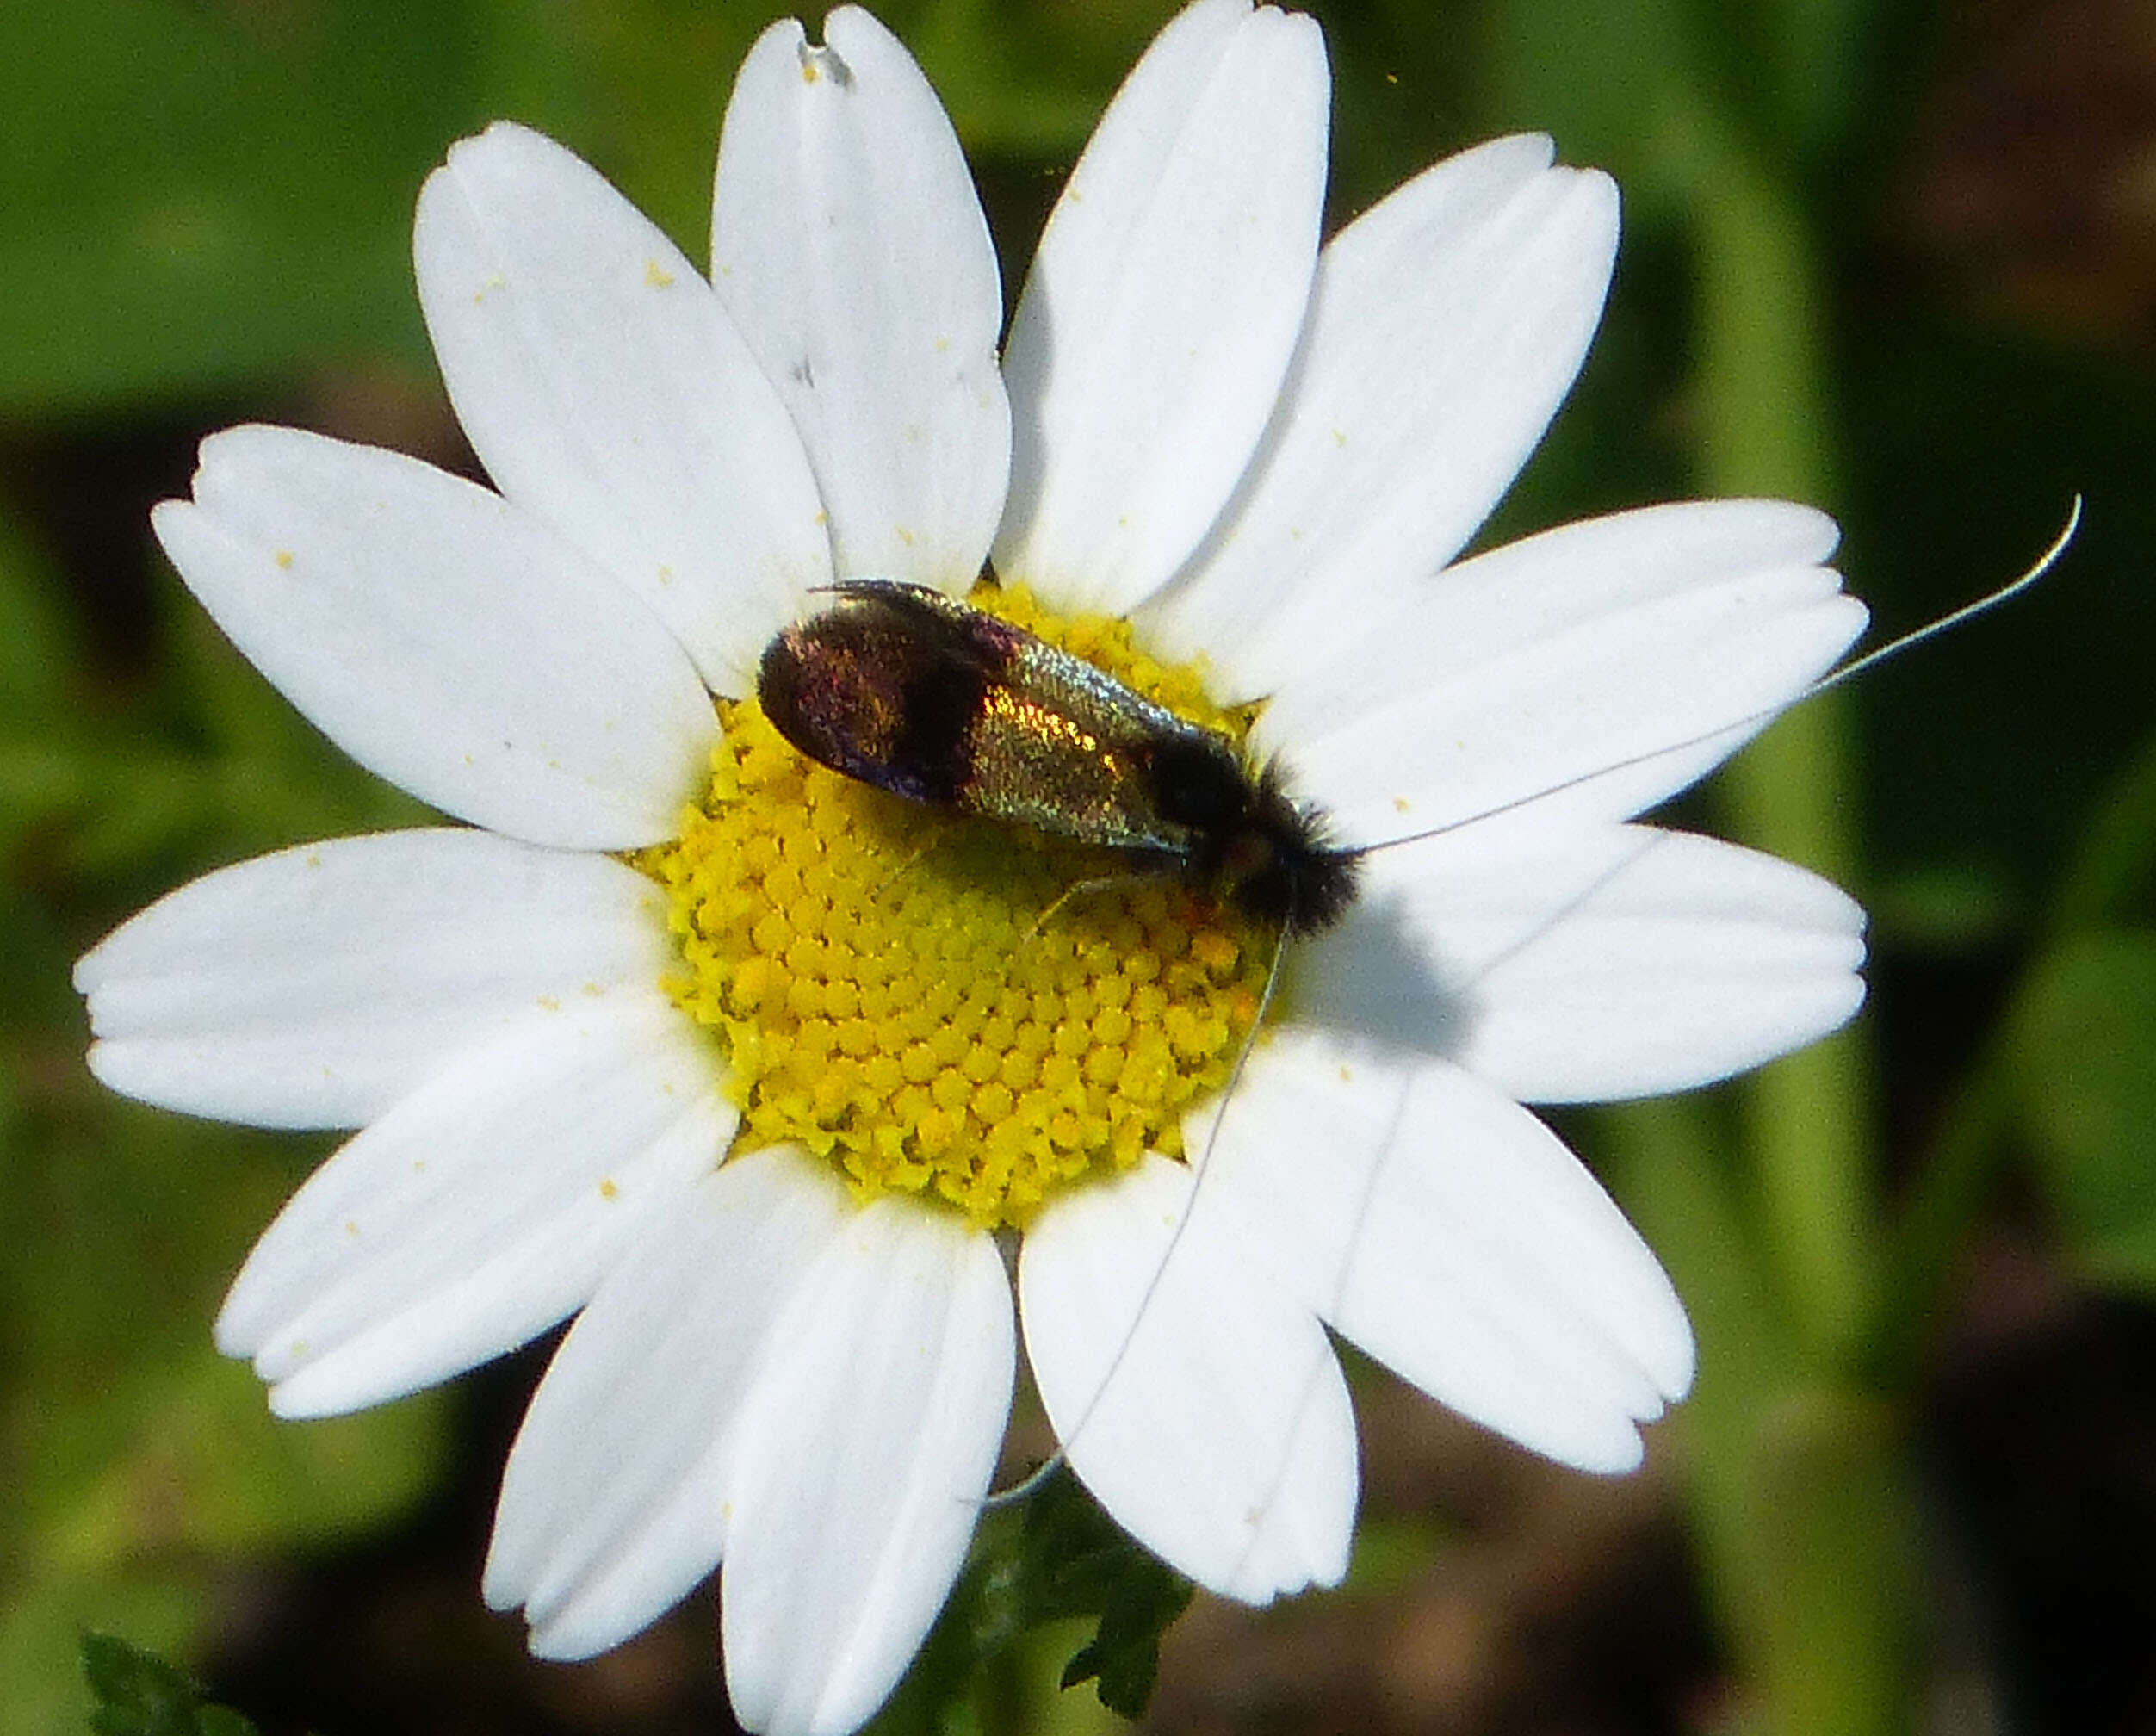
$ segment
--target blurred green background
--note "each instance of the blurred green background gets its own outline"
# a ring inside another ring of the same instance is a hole
[[[1609,315],[1578,392],[1490,535],[1691,492],[1794,493],[1843,518],[1843,567],[1886,632],[1912,625],[2020,571],[2085,494],[2086,525],[2060,571],[2034,596],[1805,710],[1685,812],[1834,871],[1874,913],[1872,1006],[1852,1033],[1734,1092],[1565,1120],[1669,1262],[1700,1326],[1701,1381],[1637,1479],[1604,1484],[1542,1466],[1362,1370],[1366,1513],[1348,1588],[1258,1615],[1201,1601],[1169,1634],[1152,1725],[1199,1732],[2156,1732],[2156,6],[2148,0],[1343,0],[1316,6],[1335,59],[1335,223],[1440,154],[1496,131],[1533,127],[1623,182],[1627,228]],[[250,417],[285,420],[469,467],[427,355],[406,257],[412,195],[451,140],[507,115],[562,138],[700,254],[718,121],[738,58],[775,8],[657,0],[0,0],[0,1729],[84,1728],[77,1635],[104,1628],[181,1658],[271,1732],[702,1732],[726,1727],[709,1597],[589,1666],[539,1667],[475,1595],[493,1477],[538,1361],[530,1355],[426,1398],[335,1423],[273,1425],[251,1374],[214,1356],[208,1323],[251,1237],[325,1148],[139,1111],[88,1080],[70,962],[119,918],[197,871],[290,841],[406,821],[412,806],[345,765],[218,638],[155,553],[146,509],[185,487],[201,434]],[[877,9],[920,54],[976,161],[1013,294],[1039,220],[1113,84],[1171,9],[1159,0],[913,0]],[[1024,1652],[951,1702],[901,1707],[899,1721],[951,1730],[1096,1727],[1106,1714]]]

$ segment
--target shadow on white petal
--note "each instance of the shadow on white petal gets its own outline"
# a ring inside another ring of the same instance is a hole
[[[1814,1041],[1851,1017],[1862,1001],[1863,911],[1831,883],[1769,856],[1690,834],[1626,824],[1491,840],[1484,850],[1468,835],[1380,853],[1365,862],[1365,901],[1340,928],[1298,949],[1294,1008],[1303,1021],[1401,1049],[1445,1056],[1520,1101],[1606,1101],[1687,1089],[1722,1079]]]
[[[1445,968],[1446,953],[1431,946],[1408,894],[1396,887],[1370,884],[1367,876],[1362,891],[1337,927],[1294,941],[1284,965],[1285,1001],[1297,1020],[1353,1034],[1383,1050],[1436,1057],[1456,1055],[1471,1041],[1478,1015],[1471,984]]]

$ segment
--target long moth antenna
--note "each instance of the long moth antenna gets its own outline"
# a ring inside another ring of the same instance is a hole
[[[1521,797],[1428,829],[1341,850],[1341,855],[1357,859],[1378,851],[1442,836],[1521,809],[1608,775],[1706,744],[1727,734],[1769,721],[2013,599],[2034,586],[2054,567],[2077,534],[2083,513],[2084,497],[2075,494],[2062,528],[2031,565],[2010,581],[1818,678],[1786,703],[1763,708],[1672,743],[1617,760]],[[1237,1053],[1196,1162],[1186,1200],[1142,1295],[1136,1316],[1090,1400],[1049,1459],[1019,1481],[982,1498],[982,1509],[998,1508],[1026,1497],[1069,1461],[1069,1442],[1082,1432],[1119,1369],[1194,1212],[1226,1116],[1276,995],[1293,927],[1283,925],[1255,1019]]]
[[[1833,670],[1808,685],[1788,701],[1754,710],[1678,741],[1620,759],[1534,791],[1422,830],[1344,849],[1341,853],[1357,859],[1380,851],[1446,835],[1513,813],[1614,772],[1631,769],[1703,745],[1733,731],[1766,723],[1808,700],[1838,687],[1942,634],[2003,605],[2035,586],[2057,564],[2078,531],[2083,512],[2083,496],[2074,495],[2065,525],[2031,566],[2004,585]]]

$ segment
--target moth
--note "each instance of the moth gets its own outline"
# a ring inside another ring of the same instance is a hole
[[[759,665],[759,698],[773,727],[802,754],[840,773],[928,806],[1010,822],[1121,853],[1136,876],[1170,874],[1290,937],[1334,925],[1354,901],[1360,852],[1335,846],[1323,811],[1292,797],[1277,764],[1254,765],[1229,736],[1175,716],[1094,666],[1004,620],[925,586],[859,579],[831,586],[832,605],[784,629],[770,642]]]

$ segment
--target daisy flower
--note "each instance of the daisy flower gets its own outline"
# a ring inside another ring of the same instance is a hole
[[[1608,1100],[1696,1087],[1818,1038],[1858,1005],[1862,913],[1807,872],[1634,817],[1697,778],[1832,663],[1864,619],[1827,567],[1833,524],[1786,503],[1687,504],[1614,515],[1458,560],[1571,385],[1601,312],[1618,232],[1613,183],[1511,137],[1436,164],[1320,246],[1329,75],[1315,24],[1247,0],[1199,0],[1163,30],[1111,105],[1055,208],[1007,338],[992,244],[949,121],[905,49],[861,9],[770,28],[745,62],[723,125],[708,278],[575,156],[509,124],[455,146],[419,198],[416,273],[441,370],[491,490],[389,452],[258,425],[206,440],[191,497],[155,512],[164,549],[229,637],[346,753],[465,825],[327,841],[214,872],[138,915],[81,962],[101,1079],[145,1101],[255,1125],[358,1129],[297,1194],[246,1261],[216,1327],[288,1417],[346,1411],[445,1379],[573,1317],[508,1462],[484,1589],[550,1658],[588,1656],[640,1630],[721,1563],[723,1646],[737,1715],[766,1733],[851,1730],[896,1683],[957,1574],[1000,1450],[1019,1340],[1069,1465],[1130,1533],[1201,1585],[1253,1603],[1343,1575],[1358,1489],[1354,1428],[1332,1333],[1469,1417],[1569,1466],[1621,1472],[1694,1371],[1688,1322],[1656,1259],[1529,1104]],[[930,586],[1010,619],[1236,744],[1355,845],[1378,844],[1343,921],[1292,942],[1267,1028],[1247,1044],[1280,936],[1217,900],[1040,831],[943,815],[807,763],[760,713],[757,670],[772,638],[859,578]]]

